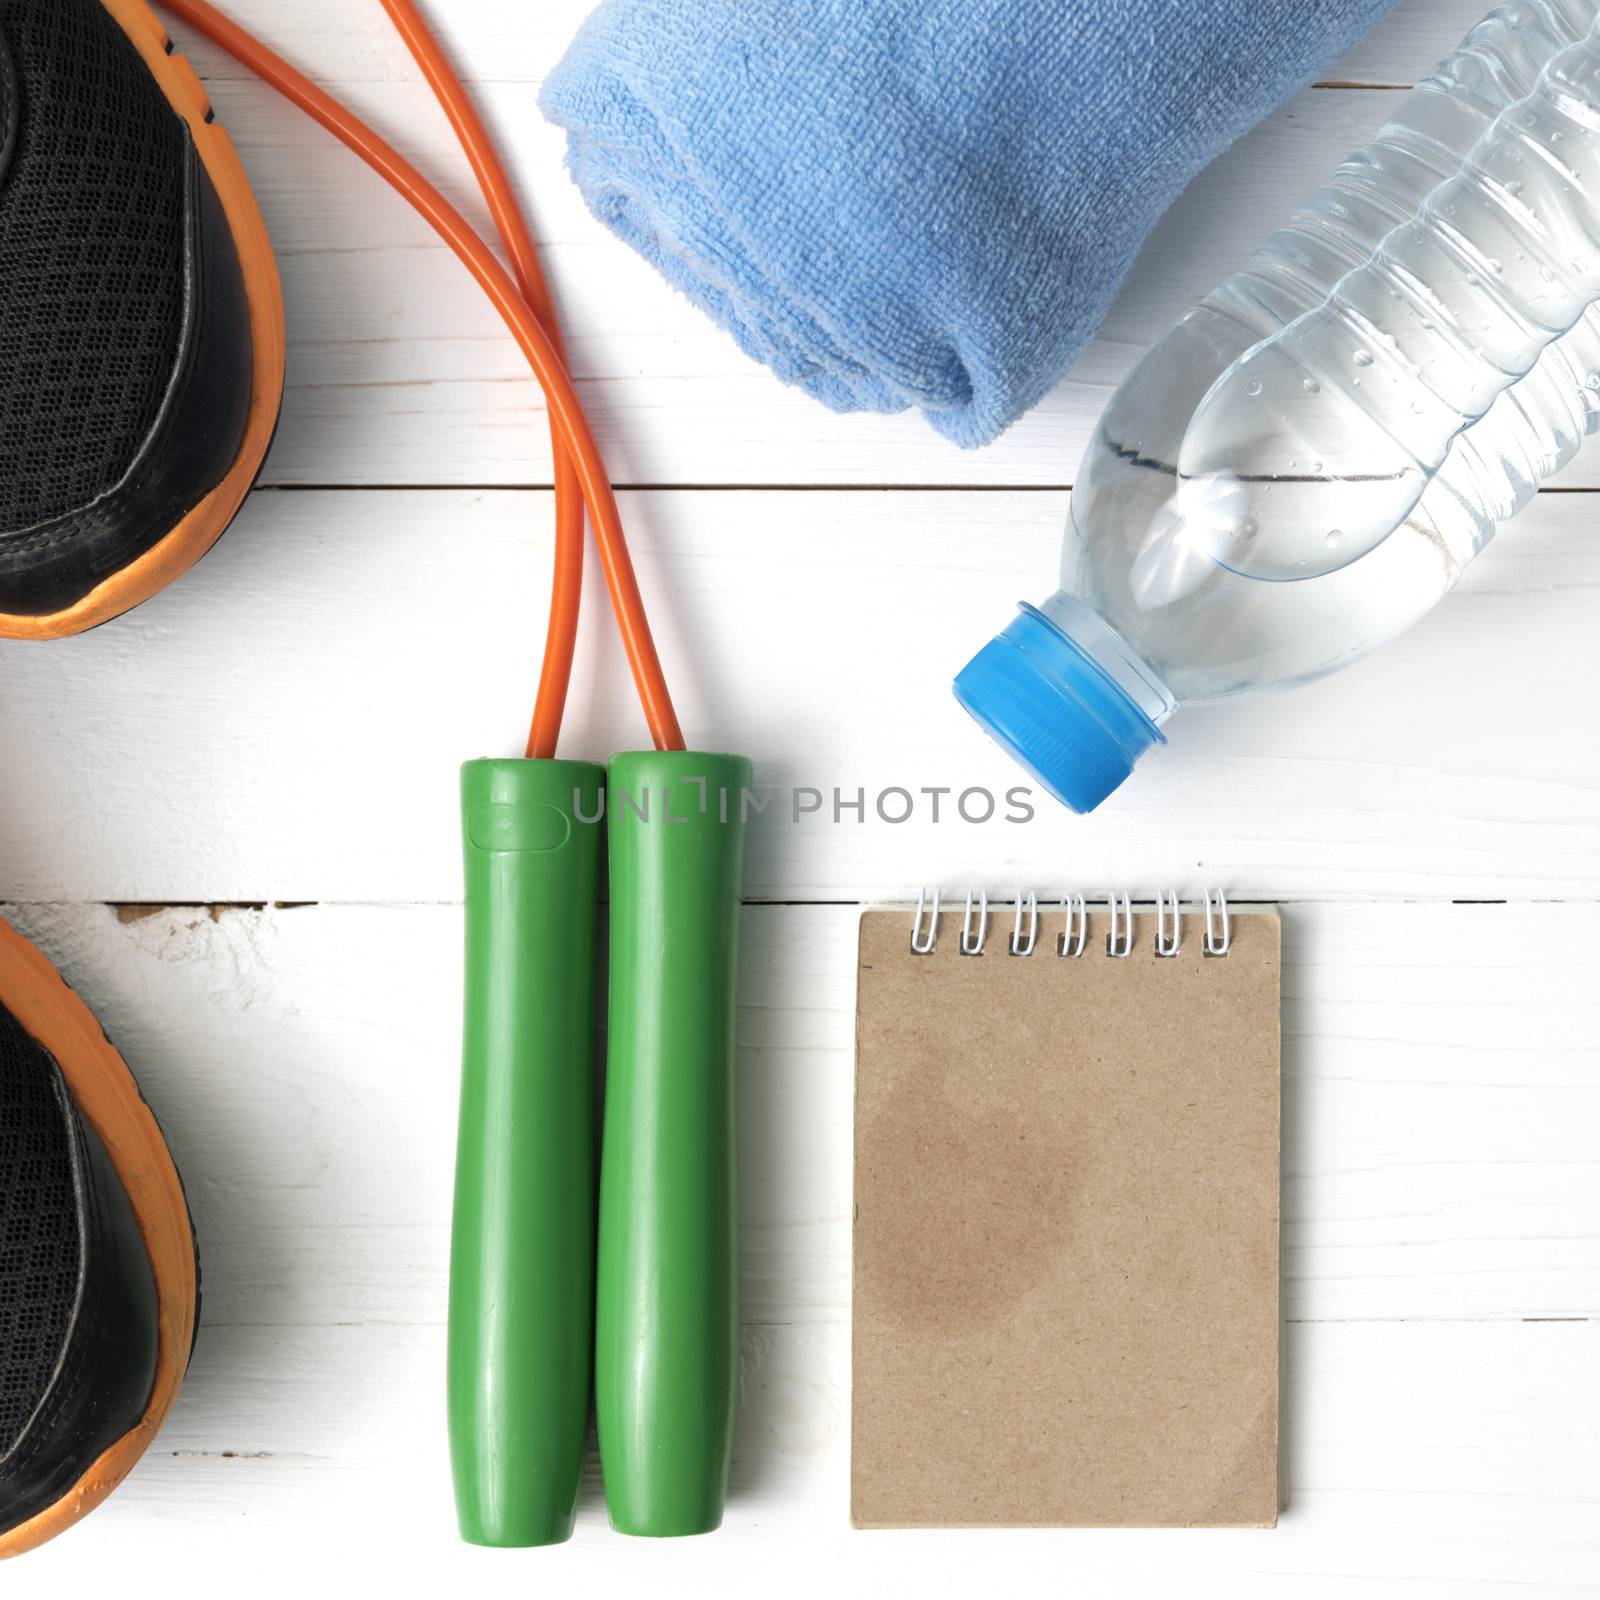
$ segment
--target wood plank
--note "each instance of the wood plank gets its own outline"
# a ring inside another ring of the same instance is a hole
[[[397,38],[364,0],[231,0],[228,12],[329,87],[412,79],[416,70]],[[429,20],[447,42],[454,60],[469,82],[539,84],[597,0],[545,0],[533,7],[516,0],[474,0],[470,6],[437,6]],[[1323,74],[1325,81],[1360,84],[1410,84],[1444,54],[1488,9],[1487,0],[1403,0],[1369,36]],[[249,78],[247,71],[200,40],[179,21],[170,25],[179,45],[212,77],[229,81]]]
[[[1285,1314],[1296,1322],[1600,1316],[1600,906],[1361,905],[1285,908],[1284,1111]],[[203,1250],[206,1321],[232,1327],[433,1324],[443,1319],[459,1040],[459,913],[456,908],[330,907],[257,911],[162,910],[124,922],[107,906],[21,906],[6,912],[57,960],[125,1052],[162,1119],[187,1182]],[[855,906],[757,907],[747,911],[740,1039],[744,1315],[751,1326],[845,1325],[849,1312]]]
[[[568,36],[584,0],[554,10],[498,0],[450,19],[466,65],[483,76],[482,94],[534,210],[570,335],[573,367],[617,482],[636,484],[1066,484],[1110,391],[1158,334],[1247,255],[1328,172],[1332,161],[1370,137],[1399,98],[1386,90],[1310,90],[1203,174],[1157,230],[1098,336],[1050,397],[992,448],[966,453],[941,440],[916,417],[836,416],[772,378],[589,217],[562,169],[562,140],[538,115],[534,87]],[[545,484],[551,476],[541,400],[508,336],[448,252],[378,179],[260,84],[229,79],[216,84],[217,109],[241,145],[280,255],[290,315],[290,391],[265,481],[277,484]],[[396,45],[359,0],[328,6],[262,0],[241,10],[407,147],[481,226],[487,222],[443,121]],[[1392,22],[1395,53],[1415,62],[1436,25],[1403,23]],[[1570,469],[1569,484],[1600,485],[1600,463],[1587,458]],[[221,70],[215,52],[195,50],[208,74]],[[1450,0],[1445,36],[1459,32]]]
[[[441,1420],[442,1327],[225,1329],[203,1335],[190,1381],[153,1453],[103,1509],[9,1580],[15,1593],[71,1593],[115,1570],[124,1591],[143,1573],[225,1572],[230,1593],[278,1595],[356,1559],[371,1589],[516,1597],[547,1583],[556,1592],[633,1593],[644,1574],[651,1594],[691,1597],[748,1593],[755,1572],[765,1593],[1032,1594],[1061,1572],[1085,1595],[1169,1594],[1180,1569],[1182,1592],[1208,1600],[1311,1600],[1334,1593],[1447,1600],[1487,1587],[1509,1596],[1590,1595],[1597,1557],[1596,1441],[1573,1407],[1600,1382],[1600,1344],[1594,1324],[1321,1324],[1290,1329],[1286,1363],[1288,1511],[1276,1532],[1031,1532],[853,1533],[847,1525],[848,1345],[843,1327],[768,1329],[746,1336],[743,1402],[727,1521],[716,1537],[661,1545],[620,1538],[606,1529],[596,1467],[591,1461],[575,1540],[565,1548],[490,1559],[455,1542]]]
[[[946,687],[955,669],[1028,598],[1052,588],[1064,493],[631,493],[624,507],[690,740],[752,754],[769,811],[753,820],[748,892],[755,899],[902,897],[925,880],[1002,890],[1223,882],[1242,897],[1555,897],[1600,894],[1600,749],[1589,734],[1600,655],[1593,605],[1600,569],[1588,495],[1546,495],[1471,568],[1460,589],[1410,634],[1349,671],[1291,694],[1180,713],[1128,786],[1090,818],[1073,818],[1040,794],[1031,823],[970,825],[917,790],[981,788],[1000,798],[1024,776],[958,709]],[[1,642],[0,757],[7,775],[0,840],[0,897],[27,900],[453,900],[459,896],[456,766],[463,758],[521,750],[548,585],[550,502],[543,492],[258,493],[236,529],[192,576],[124,620],[50,647]],[[645,736],[595,571],[570,714],[570,751],[601,758]],[[915,815],[899,825],[830,806],[793,821],[797,789],[876,797],[895,785],[914,791]]]
[[[1324,82],[1371,85],[1410,85],[1428,73],[1492,9],[1488,0],[1401,0],[1384,20],[1339,62],[1322,75]]]
[[[1523,1319],[1596,1312],[1597,947],[1597,907],[1293,906],[1287,909],[1287,1069],[1285,1457],[1290,1509],[1277,1533],[1219,1533],[1182,1541],[1183,1589],[1206,1598],[1323,1596],[1329,1585],[1454,1600],[1469,1587],[1586,1593],[1600,1551],[1595,1493],[1600,1441],[1585,1420],[1600,1389],[1600,1322]],[[485,1564],[454,1542],[442,1430],[444,1247],[454,1089],[456,913],[444,908],[330,908],[258,913],[165,912],[123,923],[107,907],[11,908],[63,963],[133,1060],[187,1172],[205,1255],[205,1318],[191,1379],[156,1449],[109,1505],[8,1580],[17,1594],[78,1592],[114,1568],[140,1594],[180,1572],[225,1571],[232,1592],[268,1595],[348,1559],[354,1538],[369,1584],[523,1593],[525,1563]],[[1068,1570],[1087,1593],[1150,1594],[1170,1588],[1176,1549],[1170,1534],[855,1535],[846,1528],[850,961],[853,907],[760,908],[750,912],[742,1025],[746,1315],[744,1397],[728,1523],[718,1538],[659,1550],[607,1535],[593,1462],[574,1545],[538,1556],[539,1571],[603,1594],[649,1562],[653,1590],[699,1596],[747,1586],[753,1561],[783,1573],[777,1593],[805,1592],[822,1572],[863,1591],[971,1593],[1034,1588],[1039,1572]]]

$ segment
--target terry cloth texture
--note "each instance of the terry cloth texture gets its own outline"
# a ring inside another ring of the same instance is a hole
[[[544,114],[569,132],[569,167],[592,212],[778,375],[838,411],[922,409],[934,427],[963,445],[984,444],[1044,396],[1093,334],[1144,239],[1175,196],[1211,159],[1335,60],[1383,15],[1393,0],[605,0],[588,18],[542,92]]]

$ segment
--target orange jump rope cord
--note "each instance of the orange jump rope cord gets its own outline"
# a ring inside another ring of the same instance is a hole
[[[414,0],[380,0],[444,111],[473,171],[524,298],[541,321],[563,361],[567,360],[558,319],[529,225],[488,128],[442,47]],[[575,466],[552,417],[551,428],[554,479],[555,539],[551,604],[544,659],[527,746],[529,758],[548,758],[555,755],[572,666],[581,600],[583,562],[584,510]]]
[[[657,749],[683,749],[683,740],[648,624],[604,462],[558,350],[530,306],[485,242],[432,184],[371,128],[259,41],[204,0],[160,0],[164,6],[228,52],[347,145],[418,210],[473,274],[515,337],[546,394],[552,417],[569,451],[595,531],[597,546],[635,683]]]

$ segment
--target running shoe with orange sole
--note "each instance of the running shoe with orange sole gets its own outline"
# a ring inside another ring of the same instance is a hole
[[[0,0],[0,638],[55,639],[105,622],[152,596],[200,558],[226,529],[262,467],[281,403],[285,354],[281,290],[265,228],[230,139],[213,118],[203,86],[142,0]],[[29,1550],[71,1526],[116,1488],[152,1440],[183,1381],[198,1321],[198,1274],[192,1225],[172,1155],[124,1060],[42,952],[0,920],[0,1558]]]
[[[234,518],[263,464],[282,400],[285,320],[268,235],[231,140],[214,118],[202,84],[143,0],[0,0],[0,638],[56,638],[103,623],[154,595],[202,557]]]
[[[147,1448],[170,1408],[187,1368],[198,1321],[199,1277],[193,1230],[180,1180],[166,1142],[130,1071],[89,1010],[37,948],[0,919],[0,1557],[22,1554],[72,1526],[116,1488]]]

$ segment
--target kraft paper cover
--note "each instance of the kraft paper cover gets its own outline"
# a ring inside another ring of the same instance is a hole
[[[945,912],[933,955],[912,954],[908,911],[867,911],[861,921],[856,1071],[852,1515],[857,1526],[1273,1525],[1278,1510],[1279,1212],[1279,921],[1272,911],[1235,912],[1230,954],[1207,958],[1197,917],[1187,913],[1180,955],[1156,957],[1154,912],[1137,908],[1135,953],[1123,961],[1106,956],[1107,915],[1093,916],[1083,957],[1055,954],[1062,918],[1043,915],[1035,953],[1010,956],[1011,911],[996,915],[982,956],[959,955],[960,913]]]

